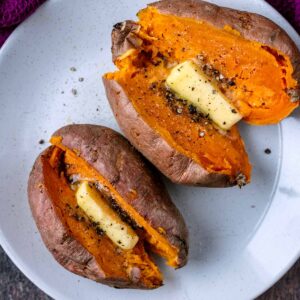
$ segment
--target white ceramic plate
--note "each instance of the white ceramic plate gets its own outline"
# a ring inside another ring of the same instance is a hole
[[[30,213],[26,193],[27,178],[35,157],[46,145],[39,145],[39,139],[47,139],[54,130],[70,122],[103,124],[119,130],[106,101],[100,75],[114,68],[111,62],[110,45],[110,33],[113,24],[122,20],[135,18],[135,13],[147,3],[143,0],[76,0],[70,1],[50,0],[15,31],[0,51],[0,153],[1,159],[0,180],[0,235],[1,244],[14,262],[35,284],[56,299],[126,299],[135,300],[152,299],[252,299],[268,288],[286,272],[300,255],[300,178],[299,174],[300,160],[300,117],[299,110],[279,126],[253,127],[242,125],[241,130],[254,167],[252,184],[244,188],[212,189],[182,187],[167,183],[170,192],[188,223],[191,239],[189,264],[183,269],[175,271],[163,266],[165,286],[153,291],[119,290],[104,286],[69,273],[57,264],[42,243]],[[219,0],[214,2],[227,6],[257,12],[269,17],[286,29],[299,46],[300,38],[282,17],[263,1]],[[264,153],[266,147],[272,150],[271,156]],[[77,97],[71,93],[72,88],[78,90]],[[85,81],[79,82],[79,77],[83,77]],[[74,66],[77,72],[69,71]]]

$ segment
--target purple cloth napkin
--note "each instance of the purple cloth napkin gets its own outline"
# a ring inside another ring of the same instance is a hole
[[[45,0],[0,0],[0,48],[11,33],[17,26],[20,23],[24,20],[40,6]]]
[[[32,13],[37,10],[35,9],[46,0],[0,0],[0,48],[10,34],[17,26],[20,23]],[[300,33],[300,0],[266,0],[273,6],[294,26],[296,30]]]

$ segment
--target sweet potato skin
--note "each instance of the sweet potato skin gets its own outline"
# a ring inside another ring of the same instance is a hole
[[[133,147],[118,133],[108,128],[94,125],[69,125],[58,130],[53,136],[61,136],[63,145],[80,153],[80,157],[87,161],[90,165],[109,181],[126,201],[155,228],[160,227],[164,229],[166,239],[179,250],[178,268],[183,266],[187,263],[188,247],[188,231],[182,216],[171,200],[164,186],[158,179],[156,173]],[[43,160],[50,155],[53,147],[49,147],[38,157],[29,177],[28,188],[28,196],[32,214],[45,244],[56,260],[64,267],[70,271],[77,274],[107,285],[120,288],[138,288],[145,289],[149,288],[141,283],[138,278],[140,272],[137,269],[127,281],[123,278],[108,278],[95,259],[71,234],[56,208],[47,187],[43,167]],[[135,200],[129,195],[132,190],[137,191]]]
[[[114,25],[114,29],[112,33],[112,38],[115,42],[112,46],[113,61],[114,61],[120,56],[132,49],[136,49],[137,48],[141,45],[142,42],[143,41],[134,34],[139,30],[140,26],[138,25],[133,21],[128,20],[128,21],[118,23]]]
[[[226,187],[235,185],[236,181],[229,176],[222,174],[210,173],[190,158],[180,153],[170,145],[152,128],[145,122],[135,109],[122,87],[117,81],[108,79],[104,77],[103,81],[108,99],[117,121],[120,127],[129,141],[166,176],[175,183],[190,185],[194,185],[210,187]]]

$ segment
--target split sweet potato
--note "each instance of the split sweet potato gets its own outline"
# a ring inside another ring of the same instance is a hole
[[[62,128],[55,133],[51,139],[52,146],[46,149],[37,159],[29,178],[28,189],[29,200],[32,213],[45,244],[58,262],[68,270],[77,274],[111,286],[123,288],[141,288],[148,289],[160,287],[163,281],[163,276],[148,253],[149,249],[165,258],[169,266],[179,268],[186,264],[188,251],[187,229],[181,215],[171,200],[167,192],[156,173],[121,135],[106,127],[91,125],[71,125]],[[128,224],[135,232],[139,239],[135,246],[131,249],[124,250],[113,242],[97,223],[88,216],[76,200],[76,189],[81,181],[86,182],[96,190],[114,212],[118,214],[124,223]]]
[[[118,71],[104,75],[103,79],[109,101],[120,126],[131,143],[149,159],[162,172],[173,181],[178,183],[208,186],[223,186],[242,185],[248,183],[251,177],[251,168],[243,142],[235,126],[226,131],[222,131],[213,123],[208,115],[204,115],[186,100],[174,95],[166,85],[166,81],[172,70],[181,63],[192,60],[208,79],[228,101],[247,123],[259,125],[278,123],[299,106],[300,55],[296,45],[280,27],[263,16],[222,7],[199,0],[164,0],[149,5],[138,13],[139,22],[127,21],[115,25],[112,34],[112,56]]]

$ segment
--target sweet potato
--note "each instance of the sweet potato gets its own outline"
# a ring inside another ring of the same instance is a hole
[[[172,69],[182,62],[193,60],[202,71],[229,101],[247,123],[259,125],[277,123],[299,106],[300,54],[294,43],[280,27],[263,16],[222,7],[199,0],[164,0],[149,5],[138,13],[139,22],[127,21],[115,25],[112,34],[112,54],[114,63],[119,68],[117,72],[105,74],[103,79],[109,101],[120,126],[131,143],[151,161],[163,173],[173,181],[178,183],[208,186],[223,186],[242,185],[250,182],[251,168],[243,142],[235,126],[225,132],[219,130],[211,121],[209,117],[200,113],[184,99],[179,99],[166,88],[166,80]]]
[[[156,173],[121,135],[106,127],[91,125],[71,125],[59,129],[51,138],[52,146],[48,148],[37,158],[29,178],[28,189],[29,201],[33,216],[45,244],[58,262],[67,269],[77,274],[111,286],[123,288],[140,288],[149,289],[159,287],[162,283],[163,279],[162,275],[148,253],[148,248],[164,257],[169,265],[176,268],[180,268],[186,264],[188,251],[187,230],[183,218],[171,200],[167,192]],[[92,221],[78,205],[75,195],[76,184],[83,180],[87,181],[95,187],[109,205],[122,219],[134,229],[139,238],[138,243],[130,250],[121,249]]]

